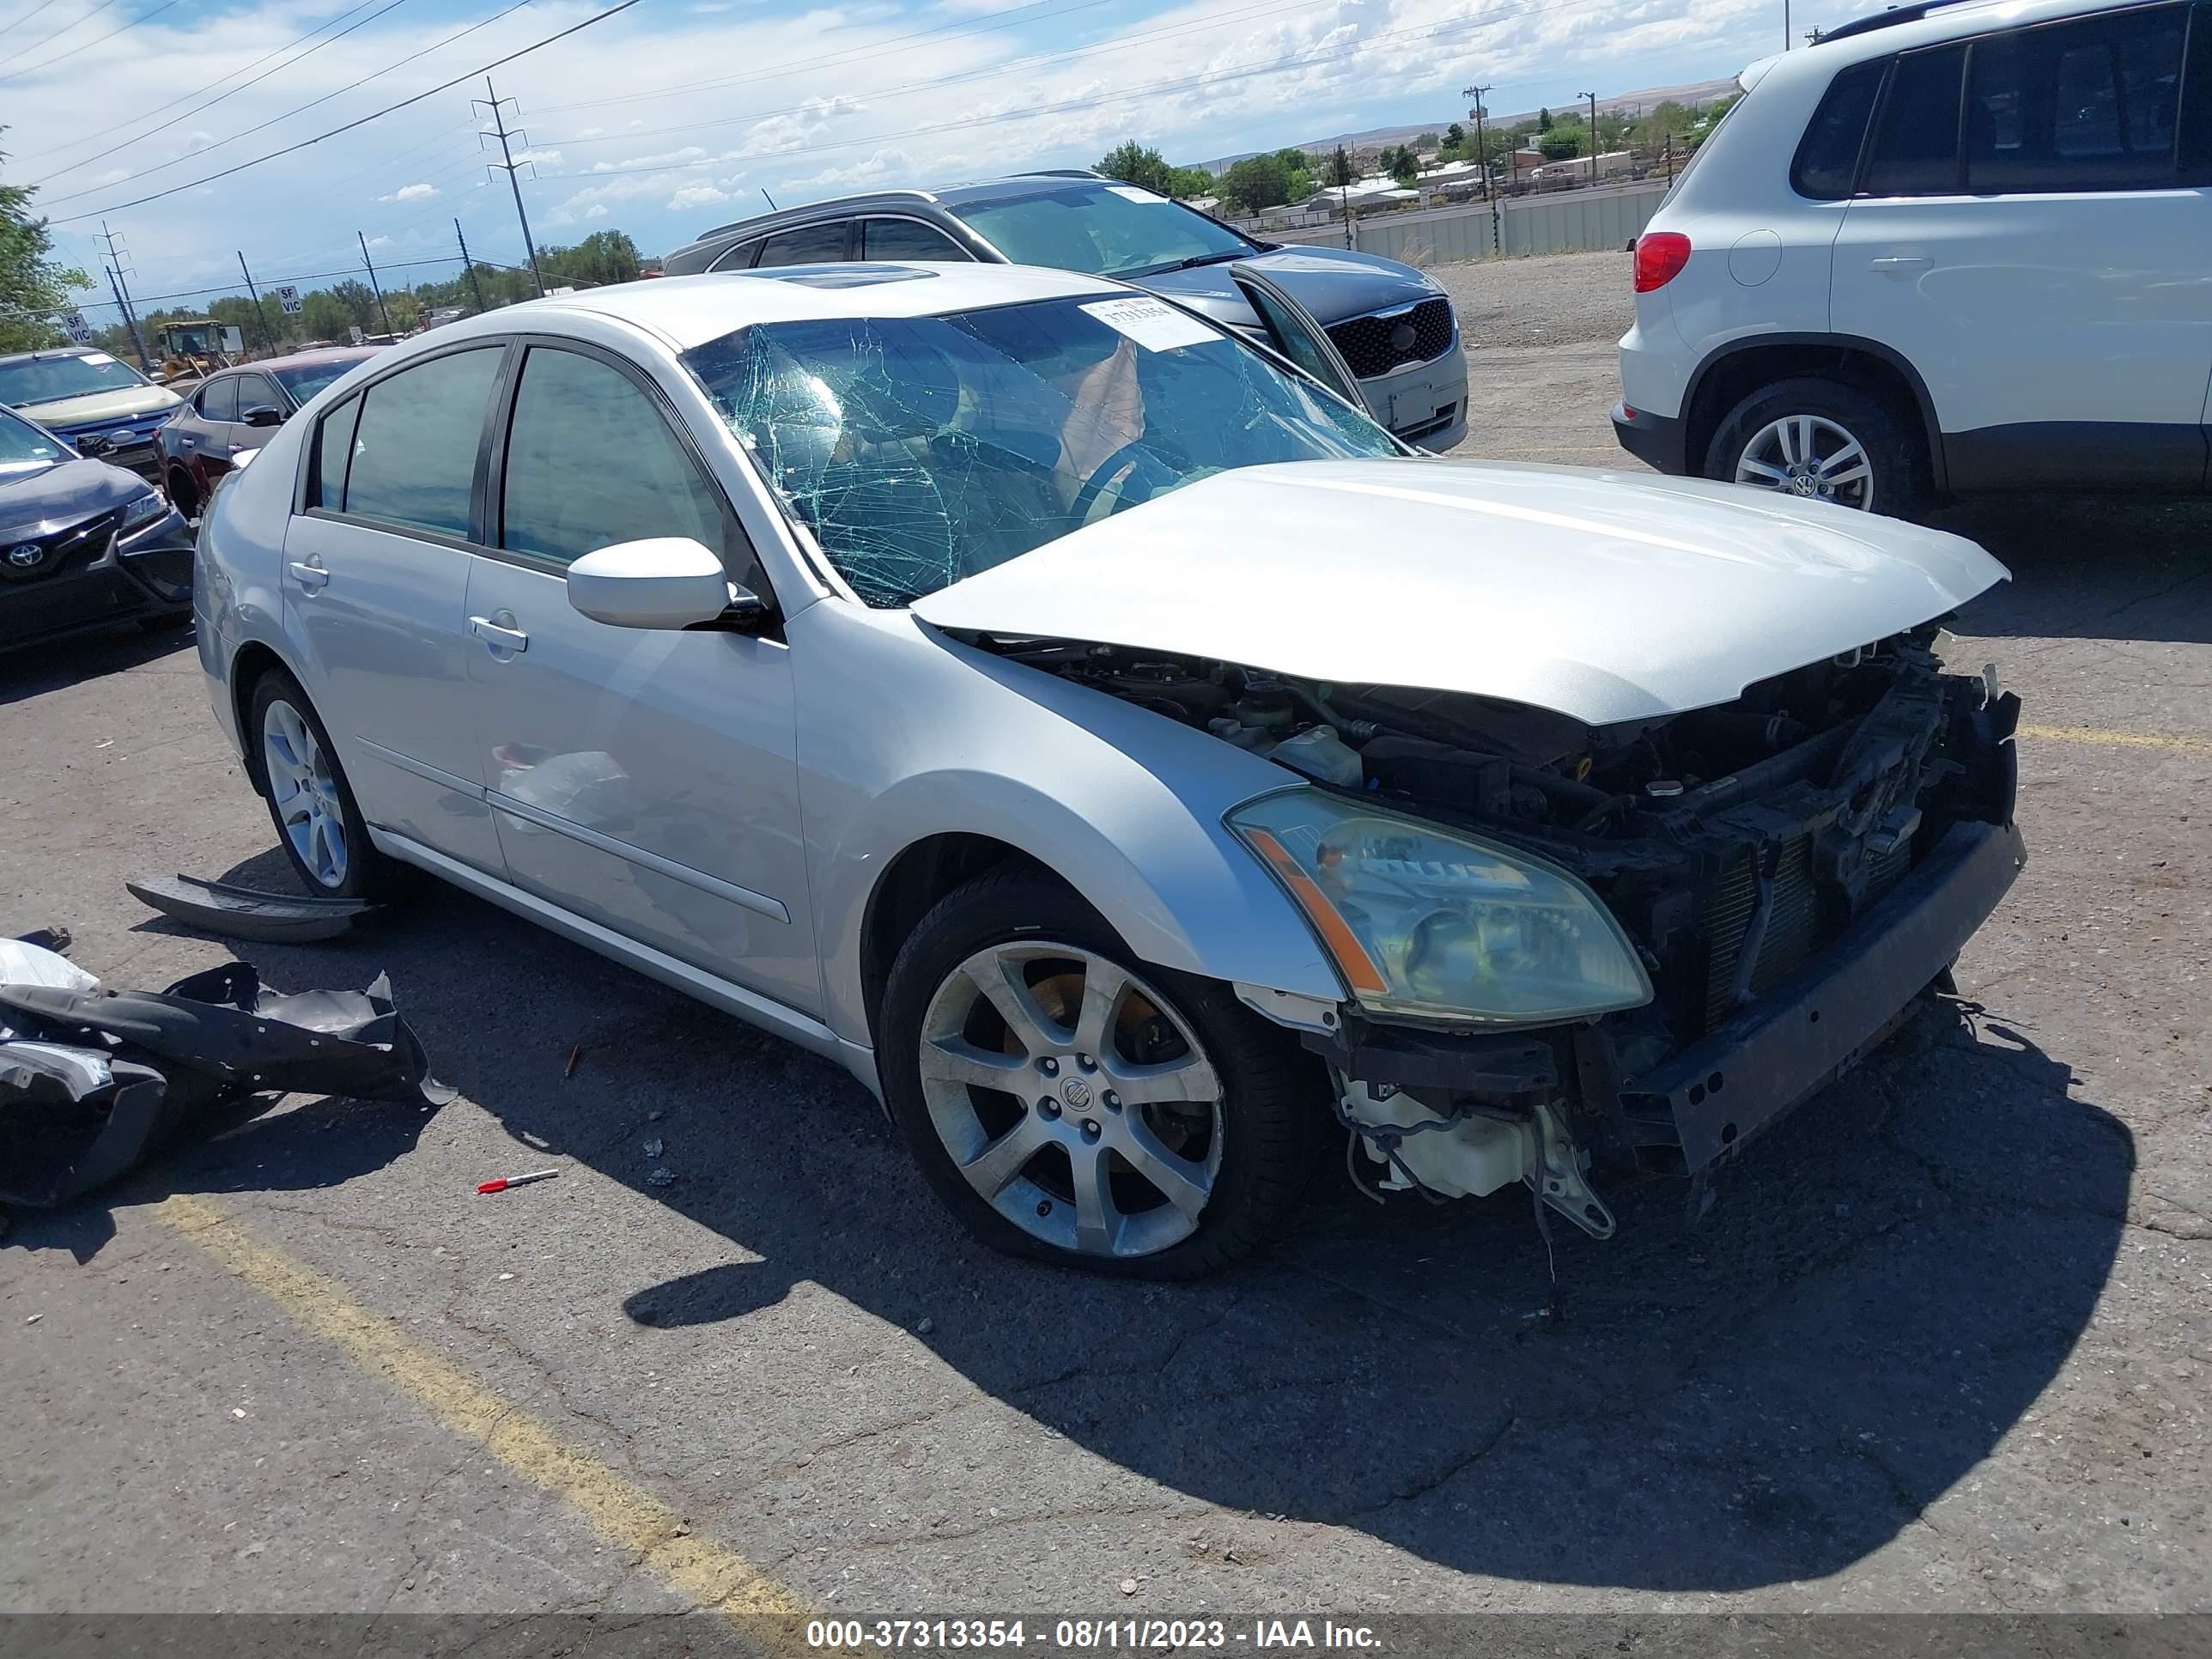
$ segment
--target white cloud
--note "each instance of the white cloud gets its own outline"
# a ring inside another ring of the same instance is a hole
[[[403,203],[431,198],[440,194],[437,187],[425,181],[406,185],[395,191],[375,198],[380,203]]]
[[[720,204],[731,199],[729,193],[713,185],[702,183],[685,185],[677,190],[665,204],[669,211],[683,211],[697,207]],[[604,212],[605,209],[603,204],[598,205],[597,211]]]
[[[594,203],[580,216],[586,220],[598,220],[608,217],[611,211],[605,203]]]

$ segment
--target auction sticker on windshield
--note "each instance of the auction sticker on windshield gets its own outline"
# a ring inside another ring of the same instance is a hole
[[[1084,304],[1079,309],[1150,350],[1164,351],[1187,346],[1211,343],[1223,337],[1215,328],[1156,299],[1133,297]]]
[[[1133,202],[1147,204],[1164,204],[1168,199],[1141,188],[1126,185],[1108,185],[1109,193]]]

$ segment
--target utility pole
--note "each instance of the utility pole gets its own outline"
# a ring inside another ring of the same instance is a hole
[[[538,253],[530,229],[519,187],[518,167],[530,165],[527,161],[519,164],[514,161],[508,142],[510,136],[525,137],[505,127],[504,112],[490,78],[487,75],[488,109],[502,155],[502,162],[486,165],[507,173],[525,241],[527,255],[539,297],[543,297],[545,289]],[[472,108],[485,100],[472,100]],[[484,134],[479,133],[480,146]]]
[[[237,255],[264,339],[273,353],[277,346],[273,330],[267,321],[258,292],[241,249]]]
[[[462,260],[476,299],[479,315],[487,310],[481,285],[481,281],[469,253],[460,223],[457,216],[453,222]]]
[[[1494,254],[1503,250],[1499,222],[1500,209],[1493,196],[1486,144],[1484,99],[1492,86],[1485,84],[1462,88],[1462,96],[1471,100],[1470,114],[1477,126],[1477,163],[1480,169],[1485,202],[1491,213]]]
[[[385,333],[389,337],[392,331],[388,313],[365,239],[365,234],[357,230],[357,239],[360,242],[365,265],[377,302],[380,317],[383,323]]]
[[[126,268],[127,248],[118,248],[117,238],[103,219],[100,234],[107,247],[110,258],[106,268],[116,301],[128,326],[142,370],[150,377],[153,368],[128,293]]]
[[[1784,0],[1784,49],[1786,52],[1791,49],[1791,28],[1790,0]]]
[[[1595,93],[1585,92],[1576,94],[1588,100],[1589,105],[1590,179],[1594,187],[1598,180],[1598,158],[1599,144],[1597,129],[1596,96]]]

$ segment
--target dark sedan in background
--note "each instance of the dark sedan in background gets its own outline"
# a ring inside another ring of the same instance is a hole
[[[381,346],[309,350],[222,371],[209,377],[158,434],[162,482],[173,501],[187,518],[197,517],[222,476],[232,470],[240,453],[258,450],[294,411],[357,363],[376,355]]]
[[[103,625],[135,621],[149,628],[189,618],[191,592],[192,539],[185,520],[144,478],[115,465],[81,457],[66,441],[33,422],[0,408],[0,650]]]
[[[1233,273],[1248,269],[1261,275],[1319,324],[1354,378],[1367,411],[1406,442],[1441,453],[1466,436],[1467,368],[1452,304],[1443,290],[1413,268],[1378,256],[1331,246],[1269,245],[1158,193],[1083,171],[1058,171],[933,190],[893,189],[809,204],[720,226],[663,260],[666,276],[845,261],[972,261],[1028,264],[1112,276],[1159,293],[1308,367],[1299,343]]]

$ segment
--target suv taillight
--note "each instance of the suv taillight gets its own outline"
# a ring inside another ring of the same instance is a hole
[[[1638,237],[1635,246],[1633,289],[1640,294],[1659,289],[1678,275],[1686,264],[1692,251],[1690,239],[1678,232],[1647,232]]]

